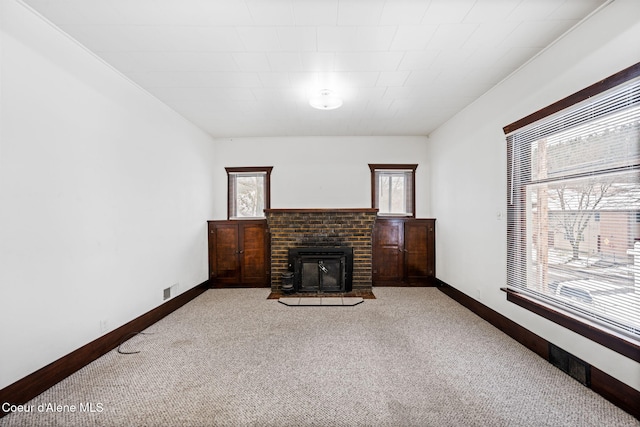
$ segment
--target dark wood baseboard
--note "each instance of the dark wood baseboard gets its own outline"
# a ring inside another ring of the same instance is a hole
[[[235,283],[237,284],[221,283],[215,282],[215,279],[210,279],[210,288],[215,289],[222,289],[245,288],[243,289],[252,288],[270,288],[270,282],[263,284],[251,284]]]
[[[549,347],[551,343],[499,313],[442,281],[436,278],[438,289],[474,313],[549,362]],[[590,388],[595,392],[640,420],[640,392],[593,366],[589,366],[590,372]]]
[[[426,280],[414,281],[374,281],[373,286],[382,287],[432,287],[436,286],[433,279],[424,279]]]
[[[183,293],[112,331],[100,337],[27,376],[0,390],[0,404],[7,402],[13,405],[21,405],[36,397],[43,392],[118,346],[125,340],[130,337],[136,332],[142,331],[205,292],[209,287],[209,281],[206,281]],[[0,409],[0,418],[8,414]]]

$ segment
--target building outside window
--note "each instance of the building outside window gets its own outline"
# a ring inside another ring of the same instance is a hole
[[[265,218],[264,210],[270,208],[270,174],[273,167],[226,167],[228,178],[228,219],[246,219]]]

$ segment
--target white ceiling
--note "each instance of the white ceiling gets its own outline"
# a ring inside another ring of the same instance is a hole
[[[22,0],[154,96],[215,137],[337,135],[427,135],[607,1],[601,0],[86,0]],[[330,111],[314,110],[307,102],[317,90],[330,88],[345,101],[342,108]]]

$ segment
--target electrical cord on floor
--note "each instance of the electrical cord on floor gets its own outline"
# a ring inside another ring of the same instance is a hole
[[[140,334],[144,335],[151,334],[153,333],[147,332],[139,332],[138,331],[130,333],[123,338],[117,348],[117,352],[120,354],[127,355],[140,353],[140,351],[136,351],[126,352],[122,351],[121,348],[122,344],[134,336]]]

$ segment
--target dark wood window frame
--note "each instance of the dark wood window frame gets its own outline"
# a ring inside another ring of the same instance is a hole
[[[640,344],[614,332],[558,309],[543,303],[539,300],[511,289],[504,289],[507,294],[507,300],[539,315],[574,332],[602,345],[637,362],[640,362]],[[573,94],[519,120],[504,127],[503,130],[505,134],[509,134],[528,125],[626,82],[640,76],[640,63],[637,63],[580,91]],[[508,146],[508,164],[511,164],[512,154]],[[509,174],[507,188],[511,188],[511,178]]]
[[[265,173],[265,186],[264,205],[264,209],[270,209],[270,198],[271,194],[270,187],[270,177],[273,166],[254,166],[252,167],[225,167],[227,175],[227,219],[232,219],[233,217],[232,207],[234,204],[232,200],[234,196],[232,185],[231,175],[235,173]],[[249,217],[245,219],[258,219],[264,217]]]
[[[410,215],[406,215],[406,217],[416,218],[416,194],[415,177],[418,164],[369,164],[371,175],[371,204],[372,208],[377,208],[376,203],[377,183],[375,173],[381,170],[412,170],[411,187],[411,191],[410,196],[412,204]],[[382,217],[387,216],[380,213],[378,215]],[[398,217],[394,215],[388,215],[388,217]]]

